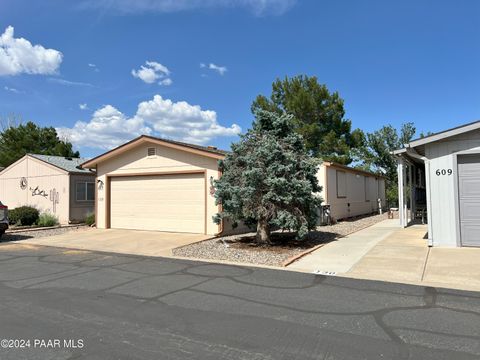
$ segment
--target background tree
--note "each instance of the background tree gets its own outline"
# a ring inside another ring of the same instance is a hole
[[[333,161],[347,165],[353,161],[352,149],[360,145],[357,141],[359,137],[359,129],[352,132],[350,120],[344,119],[345,114],[344,103],[337,92],[331,93],[325,85],[319,84],[317,78],[302,75],[291,78],[287,77],[283,80],[277,79],[272,85],[272,93],[269,98],[262,95],[257,96],[252,105],[253,112],[260,109],[278,113],[287,113],[293,115],[295,130],[304,138],[306,150],[313,155],[327,161]]]
[[[214,219],[218,223],[224,216],[234,222],[257,223],[257,243],[270,244],[270,231],[272,227],[296,231],[299,238],[304,237],[315,226],[317,218],[316,210],[322,202],[318,194],[321,190],[316,177],[318,160],[310,156],[306,150],[303,137],[294,131],[294,124],[291,115],[261,110],[256,110],[252,129],[248,130],[238,143],[232,144],[232,152],[219,163],[224,175],[214,183],[216,190],[215,195],[217,204],[222,204],[223,212],[216,215]]]
[[[0,166],[7,167],[28,153],[32,153],[46,155],[53,155],[69,157],[79,157],[79,151],[73,151],[72,144],[65,140],[60,140],[54,127],[40,127],[32,122],[28,122],[25,124],[21,124],[14,126],[7,126],[0,134]]]
[[[398,197],[397,178],[397,165],[395,157],[390,152],[402,148],[413,139],[417,130],[412,122],[403,123],[399,131],[390,125],[383,126],[382,128],[366,135],[364,146],[359,149],[359,156],[361,160],[358,167],[374,172],[383,174],[387,177],[386,188],[386,192],[387,202],[392,205],[397,203]]]

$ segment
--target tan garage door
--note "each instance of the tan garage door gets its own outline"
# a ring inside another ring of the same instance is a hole
[[[205,233],[205,182],[203,173],[192,174],[147,176],[112,177],[110,185],[110,228],[150,230],[176,232]]]

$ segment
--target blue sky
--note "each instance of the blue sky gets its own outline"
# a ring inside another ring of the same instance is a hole
[[[480,119],[480,2],[473,0],[448,1],[438,0],[409,1],[359,0],[203,0],[117,0],[43,1],[1,0],[0,5],[0,99],[0,117],[14,112],[26,120],[58,128],[63,137],[67,135],[84,156],[93,156],[140,134],[145,133],[227,148],[240,130],[245,131],[251,124],[250,104],[259,93],[269,94],[274,78],[301,74],[314,75],[344,98],[348,117],[356,127],[371,131],[389,123],[395,126],[407,121],[414,121],[419,131],[437,131]]]

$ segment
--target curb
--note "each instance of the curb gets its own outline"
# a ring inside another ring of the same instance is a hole
[[[88,227],[87,225],[81,224],[70,224],[68,225],[63,225],[48,227],[41,227],[29,228],[6,230],[5,234],[13,234],[21,232],[29,232],[45,230],[49,230],[63,228],[71,228],[75,227],[79,228],[80,227]]]

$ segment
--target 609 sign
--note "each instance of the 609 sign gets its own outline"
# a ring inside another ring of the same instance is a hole
[[[437,169],[435,172],[436,175],[439,176],[451,175],[453,174],[453,170],[451,169]]]

